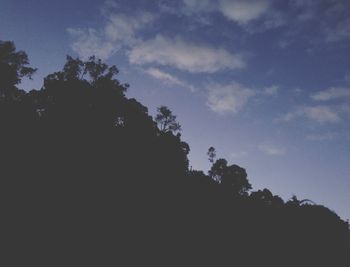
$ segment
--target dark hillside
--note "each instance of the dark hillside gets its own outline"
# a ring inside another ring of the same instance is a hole
[[[29,67],[27,54],[17,51],[12,42],[0,42],[0,73],[1,207],[2,213],[1,240],[4,256],[10,260],[5,266],[223,266],[350,266],[350,244],[349,225],[326,207],[299,200],[295,197],[286,202],[266,189],[253,191],[245,170],[237,165],[231,165],[224,159],[215,159],[215,149],[210,150],[209,156],[213,164],[209,174],[189,169],[188,154],[190,146],[181,140],[181,128],[175,117],[167,107],[160,107],[155,121],[148,113],[148,109],[136,100],[125,97],[128,86],[119,82],[115,77],[118,73],[117,68],[108,66],[99,60],[92,58],[86,62],[68,57],[63,70],[47,76],[41,89],[25,92],[17,88],[21,78],[32,75],[36,70]]]

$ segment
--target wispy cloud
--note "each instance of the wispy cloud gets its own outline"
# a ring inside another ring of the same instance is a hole
[[[225,17],[236,22],[240,24],[245,24],[253,20],[258,18],[262,15],[268,10],[270,2],[266,0],[222,0],[219,3],[219,9]]]
[[[173,39],[165,37],[161,35],[157,35],[154,39],[148,40],[139,45],[134,46],[129,54],[129,61],[133,64],[156,64],[166,66],[171,66],[181,70],[193,73],[212,73],[226,69],[237,69],[245,67],[245,62],[242,55],[238,54],[233,54],[222,48],[214,48],[203,45],[200,45],[188,42],[179,37]]]
[[[281,147],[276,146],[269,143],[263,143],[258,145],[258,149],[262,152],[268,155],[273,156],[282,156],[286,154],[286,149]]]
[[[242,110],[251,98],[260,99],[273,96],[277,96],[279,90],[279,86],[274,85],[260,89],[254,88],[249,88],[242,84],[234,81],[227,84],[221,84],[217,83],[212,85],[208,87],[207,96],[207,104],[211,110],[219,114],[235,114]]]
[[[173,75],[162,70],[158,68],[149,68],[145,70],[146,73],[156,79],[161,81],[166,84],[172,85],[176,85],[190,89],[192,91],[194,91],[194,87],[183,81],[182,81]]]
[[[215,10],[217,3],[214,2],[216,1],[208,0],[183,0],[184,6],[185,4],[185,9],[189,10],[187,11],[198,12],[206,12]]]
[[[267,87],[263,89],[262,93],[266,95],[275,96],[277,95],[280,88],[278,87],[280,86],[274,85]]]
[[[312,95],[311,96],[312,99],[316,101],[329,101],[327,100],[350,98],[350,88],[338,87],[333,87],[326,90],[320,91]]]
[[[334,42],[341,41],[346,39],[350,39],[350,17],[349,19],[338,21],[336,25],[332,27],[327,26],[325,30],[326,37],[326,41],[330,42]]]
[[[345,73],[344,79],[346,82],[350,82],[350,73],[349,71],[346,75]]]
[[[90,56],[94,55],[100,59],[104,60],[108,58],[116,51],[117,47],[110,41],[105,39],[104,35],[93,29],[68,28],[67,30],[73,39],[71,46],[72,50],[76,52],[81,58],[85,60],[89,58]]]
[[[339,134],[334,132],[325,132],[327,133],[310,134],[306,136],[306,139],[312,141],[328,141],[333,140],[339,136]]]
[[[130,16],[123,14],[111,14],[109,17],[108,22],[105,27],[104,31],[107,39],[108,39],[114,42],[124,43],[130,46],[136,41],[136,35],[139,30],[143,28],[154,20],[154,16],[147,12],[139,12],[134,16]]]
[[[106,8],[116,4],[113,2],[108,0],[102,8],[104,17],[106,21],[104,26],[98,29],[88,28],[68,28],[67,31],[72,38],[72,42],[71,47],[81,58],[86,59],[93,55],[104,60],[108,59],[110,57],[117,51],[123,47],[130,47],[136,44],[138,41],[137,35],[139,31],[151,23],[152,23],[155,17],[151,14],[147,12],[135,12],[134,16],[109,12]]]
[[[252,21],[261,17],[269,8],[271,0],[207,0],[183,0],[185,8],[181,11],[188,15],[195,13],[203,13],[218,12],[228,19],[242,25],[246,24]]]
[[[230,153],[230,157],[235,159],[247,157],[248,156],[248,152],[246,151],[237,151],[239,152],[234,152]]]
[[[289,112],[280,118],[280,120],[285,121],[290,121],[299,117],[303,117],[321,124],[326,123],[336,123],[340,121],[341,121],[341,119],[337,110],[329,106],[323,105],[320,105],[316,106],[302,106],[298,107],[293,111]]]
[[[207,103],[208,107],[213,111],[220,114],[224,114],[228,113],[235,114],[244,107],[250,98],[257,94],[254,90],[245,87],[238,83],[234,82],[228,85],[221,85],[217,84],[212,86],[208,88]]]
[[[339,105],[339,112],[349,117],[348,118],[350,117],[350,103],[343,103]]]
[[[344,87],[332,87],[325,90],[318,91],[310,95],[310,99],[317,103],[322,102],[322,105],[318,104],[319,105],[307,105],[299,106],[294,109],[281,117],[280,120],[285,121],[289,121],[294,119],[303,117],[321,124],[328,123],[336,123],[341,121],[350,115],[350,107],[349,103],[350,97],[350,88]],[[316,139],[319,137],[311,136],[310,139]]]

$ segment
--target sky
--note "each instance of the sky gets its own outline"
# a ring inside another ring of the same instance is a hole
[[[43,0],[0,0],[0,40],[13,40],[18,48],[27,52],[32,66],[39,69],[32,81],[26,80],[19,86],[26,90],[41,88],[43,77],[62,68],[67,54],[85,59],[94,54],[111,65],[116,65],[120,71],[119,80],[131,84],[127,96],[135,98],[148,107],[153,116],[160,105],[167,105],[173,112],[182,126],[182,139],[189,143],[191,149],[189,157],[192,168],[207,171],[210,167],[206,152],[211,145],[216,148],[218,158],[225,158],[232,164],[237,164],[245,168],[254,190],[267,188],[287,200],[295,194],[300,200],[306,198],[328,207],[346,220],[350,217],[350,1],[344,0],[162,0],[63,0],[59,1]]]

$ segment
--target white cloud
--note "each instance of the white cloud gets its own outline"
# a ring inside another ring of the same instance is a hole
[[[286,49],[289,45],[290,47],[291,42],[289,40],[283,39],[281,41],[280,39],[277,43],[277,46],[281,49]]]
[[[112,14],[109,16],[109,20],[107,24],[104,29],[107,40],[108,39],[115,42],[123,42],[129,45],[135,42],[135,33],[146,25],[154,20],[154,16],[149,13],[145,12],[144,13],[140,13],[135,16],[129,16],[122,14]]]
[[[271,11],[269,12],[263,12],[267,14],[267,15],[263,23],[265,29],[272,29],[277,28],[286,24],[287,22],[287,21],[283,14],[279,12],[275,11]]]
[[[285,121],[289,121],[295,119],[299,117],[303,117],[321,124],[326,123],[335,123],[339,122],[343,119],[347,118],[350,114],[350,106],[348,102],[350,99],[350,88],[340,87],[332,87],[325,90],[319,91],[311,95],[310,98],[315,101],[320,102],[325,102],[334,100],[338,100],[330,104],[326,104],[310,106],[300,106],[296,108],[292,111],[284,115],[280,120]],[[329,139],[329,135],[327,136],[310,136],[306,139],[322,140]]]
[[[90,28],[86,29],[76,28],[68,28],[67,30],[73,39],[71,47],[82,59],[86,59],[93,55],[100,59],[105,60],[114,54],[114,52],[124,46],[129,47],[136,44],[138,42],[136,35],[142,28],[149,24],[154,20],[154,16],[146,12],[140,12],[132,16],[128,15],[111,13],[104,11],[103,13],[106,18],[106,23],[103,28],[98,30]],[[110,2],[110,4],[115,2]],[[104,7],[106,7],[106,3]]]
[[[217,113],[221,114],[230,113],[235,114],[244,107],[250,98],[256,94],[253,90],[249,89],[238,83],[235,82],[228,85],[214,85],[209,88],[207,98],[207,104],[211,110]]]
[[[344,76],[344,80],[347,82],[350,82],[350,72],[348,73]]]
[[[109,14],[114,10],[116,10],[119,6],[116,1],[110,0],[106,0],[100,9],[101,13],[102,14],[104,15]]]
[[[146,70],[145,71],[145,72],[154,78],[159,80],[165,83],[165,84],[176,85],[177,85],[188,88],[189,89],[192,91],[194,91],[194,90],[193,86],[190,85],[174,76],[169,73],[167,73],[158,68],[150,68]]]
[[[338,137],[338,134],[333,132],[326,132],[328,133],[311,134],[306,136],[306,139],[312,141],[328,141],[333,140]]]
[[[231,158],[235,158],[235,159],[239,158],[243,158],[247,156],[248,154],[248,152],[246,151],[237,151],[239,152],[234,152],[230,153]]]
[[[350,116],[350,104],[348,103],[342,103],[344,104],[340,104],[339,107],[339,112],[340,112],[348,116]]]
[[[104,60],[110,57],[114,53],[116,46],[111,42],[107,40],[102,36],[95,30],[90,28],[91,29],[76,29],[70,28],[66,30],[73,38],[73,42],[71,45],[72,50],[76,52],[81,58],[85,60],[94,55],[98,58]]]
[[[146,70],[146,73],[155,78],[159,80],[163,81],[167,83],[174,84],[181,84],[181,81],[177,78],[172,75],[161,70],[157,68],[150,68]]]
[[[333,87],[326,90],[320,91],[312,95],[311,98],[316,101],[326,101],[335,99],[339,99],[350,98],[350,88],[337,87]]]
[[[261,89],[260,90],[256,89],[248,88],[241,84],[236,82],[231,83],[226,85],[214,84],[209,87],[207,97],[207,104],[211,110],[217,113],[221,114],[230,113],[234,114],[240,111],[247,103],[252,97],[259,98],[257,97],[275,96],[278,94],[279,86],[275,85]]]
[[[241,24],[244,24],[258,18],[262,15],[268,10],[269,6],[269,1],[263,0],[220,0],[219,3],[219,8],[222,13],[229,19]]]
[[[286,154],[286,149],[281,147],[279,147],[275,145],[264,143],[259,145],[258,144],[258,149],[262,152],[268,155],[275,156],[282,156]]]
[[[165,65],[175,67],[182,70],[194,73],[213,73],[221,70],[242,68],[245,66],[245,62],[240,54],[233,54],[222,48],[218,48],[218,49],[186,42],[181,38],[172,39],[164,37],[161,35],[157,35],[155,39],[151,39],[133,47],[129,54],[129,61],[134,64],[149,64],[153,63],[161,65]]]
[[[215,3],[212,2],[214,1],[204,0],[183,0],[184,4],[186,9],[193,12],[197,12],[204,11],[206,12],[214,9]]]
[[[208,25],[207,15],[211,13],[219,13],[227,19],[236,23],[243,27],[250,32],[263,31],[269,29],[279,27],[287,23],[286,22],[284,14],[273,8],[273,0],[183,0],[183,6],[175,10],[171,9],[173,14],[179,14],[187,16],[193,16],[202,18],[200,21]],[[255,27],[247,27],[249,23],[259,19],[264,18],[258,29]]]
[[[318,122],[321,123],[332,122],[330,123],[338,122],[340,121],[340,117],[336,111],[327,106],[315,106],[311,107],[305,107],[302,109],[306,117],[310,119]]]
[[[348,19],[339,21],[334,27],[328,27],[325,29],[326,37],[326,41],[331,42],[335,42],[344,40],[350,38],[350,18]]]
[[[323,123],[335,123],[340,121],[341,120],[337,110],[334,109],[328,106],[325,106],[321,105],[319,106],[305,106],[299,107],[294,111],[288,113],[284,115],[281,119],[281,120],[285,121],[289,121],[296,118],[301,117],[305,117],[311,120],[322,124]]]
[[[272,86],[264,88],[263,90],[263,94],[268,95],[274,96],[278,94],[279,88],[280,87],[276,85],[272,85]]]

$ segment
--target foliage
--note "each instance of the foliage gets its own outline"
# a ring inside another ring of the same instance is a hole
[[[176,121],[176,116],[172,114],[172,112],[169,108],[165,106],[162,106],[158,108],[158,113],[155,118],[155,120],[158,124],[161,132],[169,132],[175,133],[181,131],[181,127],[179,123],[177,122]]]
[[[216,151],[214,147],[210,147],[208,150],[208,153],[207,151],[208,158],[211,163],[214,163],[214,159],[216,158]]]
[[[0,41],[0,93],[2,97],[9,97],[13,96],[16,91],[16,85],[20,83],[23,77],[30,77],[35,73],[36,69],[28,67],[29,63],[27,54],[22,51],[16,51],[16,48],[13,42],[5,41]]]

